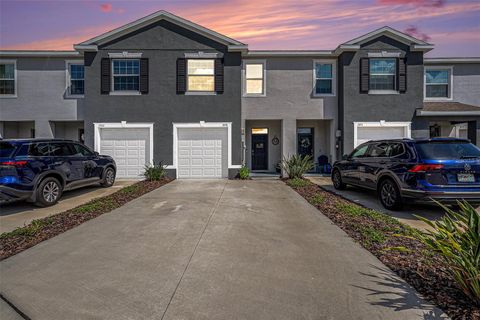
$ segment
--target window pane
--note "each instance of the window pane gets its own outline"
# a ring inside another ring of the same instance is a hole
[[[332,64],[316,64],[315,69],[316,67],[316,78],[332,78]]]
[[[268,128],[252,128],[252,131],[251,129],[252,134],[268,134]]]
[[[114,79],[114,90],[117,91],[138,91],[139,89],[139,77],[137,76],[115,76]]]
[[[364,145],[354,150],[352,154],[352,157],[355,158],[363,157],[365,154],[368,148],[368,145]]]
[[[443,97],[448,98],[448,85],[427,85],[426,88],[426,97]]]
[[[115,75],[130,75],[139,74],[139,60],[128,60],[124,59],[126,60],[113,60],[113,71]]]
[[[64,156],[69,156],[73,155],[72,149],[71,149],[69,144],[65,143],[50,143],[50,155],[53,156],[63,157]]]
[[[394,59],[370,59],[370,73],[373,74],[390,74],[394,75],[396,70],[396,60]]]
[[[246,78],[249,79],[255,78],[258,79],[263,79],[263,64],[247,64],[246,67]]]
[[[449,74],[448,70],[427,70],[426,73],[426,83],[437,84],[448,84],[449,78]]]
[[[83,95],[84,93],[84,80],[71,80],[70,93],[73,95]]]
[[[188,67],[188,75],[214,75],[214,60],[200,59],[189,59],[187,63]]]
[[[14,64],[0,64],[0,79],[14,79]]]
[[[0,95],[11,95],[15,94],[15,80],[0,80]]]
[[[189,76],[188,79],[188,91],[200,91],[213,92],[214,90],[214,77],[212,76]]]
[[[84,66],[82,65],[70,65],[70,78],[73,79],[84,79]]]
[[[31,156],[48,156],[49,154],[49,145],[46,143],[32,143],[34,144],[30,144],[29,147],[28,154]]]
[[[395,77],[392,75],[370,75],[370,89],[373,90],[395,90]]]
[[[320,80],[316,80],[316,84],[315,91],[317,94],[331,94],[332,92],[332,80],[322,79]]]
[[[85,147],[81,145],[77,144],[73,144],[74,150],[75,151],[75,155],[89,156],[93,155],[93,153]]]
[[[263,80],[246,80],[246,93],[249,94],[259,94],[263,93]]]

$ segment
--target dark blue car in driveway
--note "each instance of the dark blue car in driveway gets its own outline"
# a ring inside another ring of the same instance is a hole
[[[64,191],[99,183],[106,188],[112,186],[115,180],[116,165],[112,157],[99,155],[80,143],[68,140],[36,139],[20,139],[16,140],[0,140],[0,203],[21,200],[31,201],[40,206],[49,206],[55,204],[59,199]]]
[[[338,189],[344,189],[348,184],[377,191],[379,199],[385,208],[393,210],[400,209],[405,201],[413,200],[417,201],[428,202],[435,200],[446,203],[454,203],[458,200],[463,199],[473,203],[480,203],[480,149],[465,139],[449,138],[435,138],[431,139],[405,139],[370,141],[359,146],[349,155],[334,164],[331,175],[334,187]]]

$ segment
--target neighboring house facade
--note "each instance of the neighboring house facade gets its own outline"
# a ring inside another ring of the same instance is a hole
[[[171,176],[179,178],[209,178],[234,177],[243,163],[253,171],[276,172],[281,159],[293,154],[310,155],[317,161],[333,162],[362,142],[373,139],[448,136],[466,137],[475,143],[480,144],[480,58],[424,58],[424,54],[433,49],[432,45],[387,27],[382,28],[340,45],[334,50],[310,51],[252,51],[244,44],[164,11],[160,11],[74,46],[77,51],[0,51],[0,135],[4,138],[52,137],[79,140],[99,152],[112,155],[118,164],[118,177],[137,177],[142,173],[145,164],[163,161]]]

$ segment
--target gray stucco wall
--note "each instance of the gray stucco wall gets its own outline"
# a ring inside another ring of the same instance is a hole
[[[356,52],[343,53],[339,58],[339,86],[342,96],[339,100],[339,108],[341,115],[340,129],[342,129],[343,153],[348,153],[354,148],[354,122],[374,122],[382,120],[389,121],[412,121],[416,109],[423,107],[423,52],[411,52],[408,46],[384,36],[382,36],[365,44]],[[360,93],[360,59],[368,56],[368,52],[382,52],[380,51],[395,52],[400,52],[400,56],[407,58],[407,92],[398,94],[372,94]],[[417,136],[412,125],[412,137]]]
[[[480,108],[480,64],[454,64],[453,67],[453,101],[459,102],[472,105],[479,106]]]
[[[38,58],[16,58],[16,59],[0,57],[0,60],[16,60],[17,72],[17,98],[0,98],[0,121],[23,121],[28,120],[35,121],[36,137],[44,137],[49,138],[54,136],[49,122],[51,120],[79,120],[83,119],[82,99],[76,99],[66,98],[65,94],[66,86],[66,60],[77,60],[79,59],[46,57]]]
[[[226,47],[201,36],[165,21],[157,23],[100,48],[98,53],[85,53],[85,74],[86,78],[85,101],[85,131],[86,145],[94,146],[94,122],[154,122],[154,162],[162,161],[166,164],[173,164],[173,122],[232,122],[232,164],[236,165],[240,164],[241,144],[241,80],[241,54],[227,52]],[[142,52],[142,58],[149,58],[149,93],[135,96],[117,96],[100,94],[100,66],[101,58],[108,57],[108,53],[125,51],[132,52]],[[196,53],[200,51],[224,53],[224,77],[225,89],[223,94],[213,95],[185,95],[176,93],[176,62],[178,58],[183,58],[185,53]]]

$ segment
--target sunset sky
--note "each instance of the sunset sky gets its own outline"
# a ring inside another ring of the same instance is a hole
[[[78,43],[159,10],[164,9],[182,17],[248,44],[250,49],[311,49],[326,50],[333,49],[339,44],[380,27],[387,25],[437,45],[429,56],[480,56],[480,0],[312,0],[202,0],[146,1],[137,0],[125,1],[104,1],[70,0],[44,1],[0,0],[0,49],[14,49],[31,50],[36,49],[53,50],[72,49],[72,44]]]

